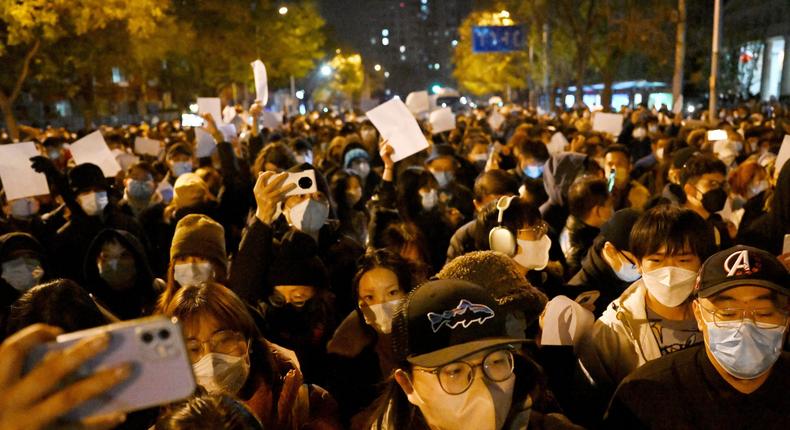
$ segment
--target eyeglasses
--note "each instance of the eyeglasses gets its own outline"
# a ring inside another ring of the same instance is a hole
[[[519,239],[526,240],[540,240],[548,231],[548,224],[544,221],[541,220],[537,225],[530,227],[517,230],[517,234]]]
[[[437,375],[440,385],[445,392],[451,395],[455,395],[462,394],[470,388],[475,378],[475,368],[481,367],[485,376],[490,380],[496,382],[501,382],[507,380],[513,375],[514,363],[513,354],[511,350],[507,349],[502,349],[493,351],[486,355],[480,364],[472,364],[462,361],[456,361],[437,368],[432,370],[414,368],[417,370]]]
[[[209,352],[240,356],[244,353],[244,347],[247,342],[245,338],[240,332],[229,330],[224,330],[215,333],[210,337],[208,341],[188,340],[186,345],[190,360],[194,363],[198,361],[203,355],[203,345],[207,343]]]
[[[743,309],[717,309],[713,310],[705,308],[700,302],[700,307],[709,313],[713,315],[713,322],[718,327],[730,327],[734,324],[740,325],[749,314],[749,318],[757,327],[767,329],[780,327],[786,325],[788,321],[788,312],[775,308],[766,308],[749,310]]]

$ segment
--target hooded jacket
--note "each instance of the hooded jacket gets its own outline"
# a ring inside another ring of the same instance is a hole
[[[661,357],[659,345],[649,325],[645,301],[647,289],[641,279],[632,284],[621,296],[609,304],[601,317],[595,323],[590,336],[582,341],[579,350],[580,359],[595,382],[607,392],[612,393],[617,385],[633,370],[649,361]]]
[[[143,246],[135,236],[125,230],[105,229],[100,232],[90,244],[83,265],[83,270],[85,281],[85,289],[105,308],[121,319],[131,319],[151,314],[153,312],[158,295],[164,288],[164,281],[154,278]],[[136,275],[134,286],[124,291],[113,290],[101,277],[98,270],[97,260],[102,248],[102,245],[111,239],[115,239],[133,255],[135,261]]]
[[[46,280],[49,274],[49,269],[47,266],[46,256],[43,248],[39,242],[33,237],[26,233],[14,232],[0,236],[0,262],[8,261],[12,259],[11,254],[18,251],[28,251],[38,259],[44,270],[44,276],[39,282]],[[0,328],[5,327],[5,323],[10,307],[22,294],[14,288],[4,279],[0,276]],[[2,270],[0,267],[0,275]]]
[[[568,215],[567,202],[567,197],[570,187],[577,177],[584,169],[588,156],[583,154],[568,152],[551,155],[545,164],[543,176],[544,186],[549,199],[540,208],[541,215],[551,226],[556,231],[562,230]]]

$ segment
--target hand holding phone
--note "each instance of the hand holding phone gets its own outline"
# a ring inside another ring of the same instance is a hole
[[[103,394],[129,377],[129,366],[122,365],[91,373],[80,381],[66,386],[62,381],[81,366],[106,350],[109,345],[108,336],[101,335],[83,339],[69,347],[48,355],[34,365],[29,365],[26,374],[22,374],[24,362],[33,349],[42,347],[46,342],[54,340],[63,330],[42,324],[34,324],[14,334],[0,345],[0,398],[15,400],[0,403],[0,428],[11,428],[40,429],[47,428],[74,408],[83,404],[87,401]],[[94,416],[87,420],[82,420],[83,425],[90,422],[90,428],[98,429],[113,428],[125,420],[124,413],[111,413],[103,416]]]
[[[615,185],[616,175],[616,170],[613,168],[611,168],[608,177],[608,191],[610,194],[613,190]]]
[[[289,184],[294,184],[297,186],[286,194],[286,197],[300,195],[316,193],[317,189],[315,175],[315,171],[311,169],[300,172],[288,173],[288,178],[283,183],[283,187]]]
[[[103,414],[121,414],[180,400],[192,394],[196,388],[191,364],[188,358],[180,326],[176,320],[158,316],[112,324],[58,336],[55,341],[33,347],[23,366],[25,377],[47,379],[47,388],[66,391],[75,389],[90,390],[89,395],[84,395],[64,417],[69,420],[76,421]],[[67,367],[66,371],[56,377],[44,374],[49,367],[57,366],[56,362]],[[77,355],[71,360],[63,360],[71,354]],[[96,379],[112,381],[97,384]]]

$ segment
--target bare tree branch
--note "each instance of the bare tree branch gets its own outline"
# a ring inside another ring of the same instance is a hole
[[[13,103],[19,95],[21,91],[30,69],[30,64],[37,53],[40,47],[41,43],[40,39],[36,39],[33,45],[26,55],[24,59],[22,69],[19,74],[14,88],[8,99],[9,103]]]

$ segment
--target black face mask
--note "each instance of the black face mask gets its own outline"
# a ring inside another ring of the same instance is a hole
[[[716,188],[703,193],[701,201],[704,209],[711,214],[719,211],[723,209],[727,199],[727,194],[725,190],[721,188]]]

